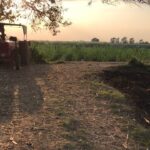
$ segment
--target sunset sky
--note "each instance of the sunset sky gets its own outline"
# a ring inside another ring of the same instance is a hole
[[[36,40],[69,41],[90,41],[93,37],[97,37],[102,41],[109,41],[111,37],[120,37],[127,36],[128,38],[133,37],[134,37],[136,41],[137,41],[142,38],[146,41],[150,41],[150,6],[144,6],[146,5],[138,6],[133,4],[129,4],[121,3],[114,5],[103,4],[98,0],[99,1],[94,1],[92,5],[88,7],[88,1],[84,0],[74,1],[70,1],[68,0],[63,2],[63,4],[64,8],[68,8],[64,15],[65,18],[70,20],[73,24],[69,26],[64,28],[60,28],[61,32],[56,36],[52,36],[50,32],[45,30],[44,29],[37,32],[35,32],[29,28],[28,31],[28,39],[31,40]]]

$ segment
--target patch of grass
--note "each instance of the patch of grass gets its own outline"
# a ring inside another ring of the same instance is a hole
[[[63,127],[68,131],[77,131],[79,129],[80,125],[80,121],[76,119],[72,118],[65,120],[64,124],[63,122]]]
[[[116,89],[115,89],[112,87],[101,81],[101,82],[96,81],[92,81],[92,85],[94,85],[94,90],[98,92],[96,92],[96,97],[99,101],[99,99],[104,98],[102,99],[110,100],[110,105],[109,105],[111,109],[112,112],[116,114],[118,114],[122,116],[127,116],[129,111],[129,107],[127,107],[125,103],[126,103],[126,99],[127,100],[125,95]],[[100,107],[101,105],[100,106],[97,100],[97,106]]]
[[[98,97],[102,97],[108,99],[122,100],[125,99],[124,93],[123,95],[121,92],[120,92],[114,89],[110,90],[111,89],[102,89],[97,92]]]
[[[129,61],[128,65],[134,67],[144,67],[145,66],[144,63],[143,63],[135,57],[133,58]]]
[[[81,150],[94,150],[93,144],[92,146],[91,143],[85,142],[80,142],[80,145],[79,145],[81,148]]]
[[[122,108],[122,105],[114,103],[114,104],[111,105],[111,107],[114,113],[115,112],[120,112]]]
[[[96,86],[100,87],[98,86],[102,87],[106,87],[107,85],[103,82],[96,81],[92,81],[92,85]]]
[[[71,149],[80,150],[91,150],[95,149],[92,147],[94,147],[91,140],[90,142],[88,139],[89,136],[87,132],[87,129],[83,129],[81,125],[81,122],[79,120],[72,118],[67,119],[64,123],[63,126],[66,130],[68,132],[62,135],[64,139],[65,138],[68,142],[69,140],[69,144],[64,145],[63,149],[66,150],[68,147],[68,150],[73,150]]]
[[[125,95],[116,89],[115,89],[112,87],[108,85],[101,81],[101,82],[96,81],[92,81],[92,85],[98,89],[96,93],[97,97],[100,97],[108,99],[117,100],[124,100],[125,99]]]
[[[111,111],[111,112],[117,115],[126,117],[130,116],[128,115],[132,113],[132,112],[131,108],[127,105],[123,103],[119,103],[115,102],[117,103],[113,103],[110,105]]]
[[[65,61],[63,60],[58,60],[54,61],[49,61],[49,64],[65,64]]]
[[[94,150],[92,146],[88,143],[82,142],[80,144],[71,142],[72,143],[68,143],[64,145],[62,149],[65,150]]]
[[[114,98],[111,101],[111,105],[110,105],[112,112],[119,116],[123,116],[124,119],[128,120],[130,125],[129,130],[125,131],[125,132],[129,132],[129,136],[131,136],[131,139],[135,140],[139,148],[137,148],[143,150],[149,148],[150,148],[150,131],[149,127],[147,127],[143,121],[143,119],[145,115],[149,116],[149,94],[147,90],[148,89],[149,89],[150,82],[149,77],[150,73],[149,66],[142,63],[142,61],[136,58],[133,58],[129,63],[128,65],[116,67],[111,67],[111,68],[104,71],[103,77],[102,77],[104,82],[121,92],[124,93],[125,97],[126,97],[125,100],[121,101],[113,100]],[[104,92],[99,93],[107,97],[113,97],[110,92],[104,90]]]
[[[80,129],[76,132],[72,132],[71,134],[65,134],[64,137],[68,140],[73,142],[77,142],[80,143],[82,141],[87,141],[87,136],[88,136],[86,132],[85,131],[85,130]]]
[[[59,99],[59,101],[55,101],[54,104],[55,107],[53,107],[53,110],[56,115],[65,119],[64,124],[67,123],[68,119],[67,118],[71,116],[72,116],[72,114],[73,112],[69,110],[75,105],[75,102],[73,100],[65,98],[66,99]]]
[[[31,50],[32,57],[32,61],[36,63],[47,63],[46,59],[43,55],[43,54],[38,51],[34,46]]]
[[[73,148],[75,148],[79,150],[92,150],[93,148],[93,144],[90,142],[89,142],[87,138],[88,136],[84,130],[78,130],[77,132],[73,132],[63,135],[63,137],[69,141],[70,141],[69,146],[73,146]],[[67,145],[68,147],[68,144]],[[65,146],[66,148],[66,145]]]
[[[65,150],[78,150],[76,149],[77,147],[75,143],[74,143],[68,143],[64,145],[62,149]]]
[[[58,110],[56,113],[57,116],[62,117],[66,116],[66,115],[65,111],[61,110]]]
[[[131,135],[136,141],[137,142],[142,146],[144,146],[148,148],[150,148],[150,129],[148,128],[143,127],[138,125],[139,126],[135,126],[137,127],[131,131]]]

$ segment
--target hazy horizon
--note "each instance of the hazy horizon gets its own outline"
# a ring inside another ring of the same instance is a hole
[[[31,40],[39,40],[62,41],[89,41],[94,37],[96,37],[100,39],[100,41],[110,41],[111,36],[112,37],[117,37],[121,38],[125,36],[129,38],[134,37],[136,42],[142,39],[145,41],[150,41],[150,19],[148,19],[150,12],[150,7],[144,5],[138,6],[134,4],[120,3],[121,4],[112,5],[104,4],[99,1],[95,1],[91,6],[88,6],[88,1],[66,1],[64,2],[63,3],[63,7],[69,9],[64,13],[64,17],[72,22],[72,25],[69,26],[64,28],[60,28],[61,32],[56,36],[52,36],[51,32],[44,29],[39,30],[38,32],[34,32],[33,30],[29,28],[28,31],[28,39]],[[17,34],[21,37],[21,31]],[[11,35],[11,33],[13,31],[9,31]]]

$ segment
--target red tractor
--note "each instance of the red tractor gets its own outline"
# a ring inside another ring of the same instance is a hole
[[[21,65],[28,65],[30,60],[30,56],[29,41],[28,43],[26,39],[27,35],[27,27],[23,25],[19,24],[18,24],[0,23],[0,62],[7,63],[14,67],[18,70],[19,70]],[[8,38],[6,38],[5,30],[5,26],[15,26],[22,27],[24,35],[24,41],[18,41],[16,36],[11,36]]]

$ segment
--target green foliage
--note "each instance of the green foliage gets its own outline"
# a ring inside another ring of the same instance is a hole
[[[71,24],[71,22],[69,22],[63,18],[63,12],[62,3],[56,0],[19,0],[19,2],[15,0],[1,0],[0,3],[0,21],[5,21],[12,22],[14,23],[22,18],[26,20],[31,26],[34,30],[37,30],[41,28],[41,26],[51,31],[52,31],[53,35],[56,35],[59,31],[60,33],[59,28],[61,25],[66,26]]]
[[[129,45],[117,44],[119,45],[104,43],[96,43],[88,42],[90,43],[82,42],[32,42],[32,47],[37,50],[37,51],[47,62],[54,61],[82,61],[80,60],[89,61],[129,61],[134,57],[138,59],[140,61],[148,62],[150,58],[150,45]]]
[[[137,126],[131,133],[131,134],[135,140],[141,144],[142,145],[148,147],[150,147],[150,129],[142,127],[143,126]]]
[[[120,100],[125,99],[125,96],[120,92],[114,89],[113,90],[107,89],[105,90],[99,90],[97,93],[98,96],[110,99],[115,99]]]
[[[144,65],[141,61],[134,57],[135,58],[133,58],[129,61],[129,65],[135,67],[133,66],[138,67],[144,67]]]
[[[31,50],[32,56],[32,60],[36,63],[46,63],[46,59],[44,57],[37,49],[33,48]]]

